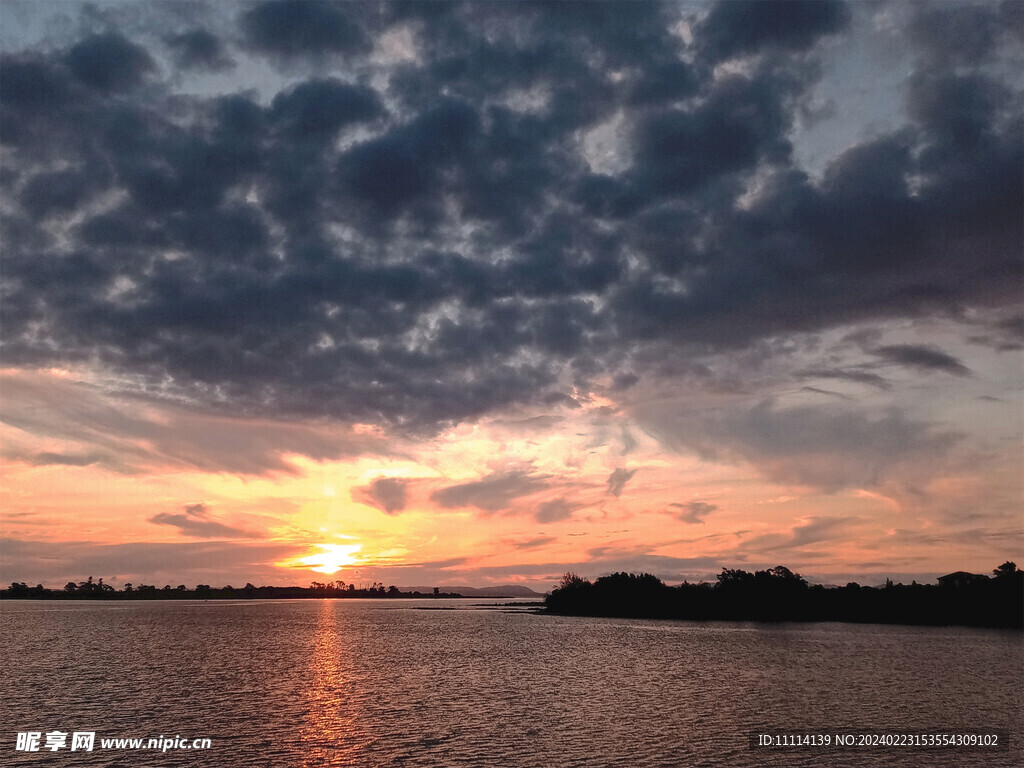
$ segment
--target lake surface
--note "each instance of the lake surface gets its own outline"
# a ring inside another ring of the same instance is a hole
[[[500,766],[504,767],[647,766],[1024,766],[1024,634],[1011,631],[866,625],[696,623],[544,616],[513,609],[482,609],[478,601],[296,601],[187,601],[104,603],[7,601],[0,606],[0,762],[5,765],[198,766]],[[990,733],[1009,733],[1010,749],[751,749],[751,733]],[[25,752],[15,750],[18,731],[96,731],[95,751]],[[163,737],[211,738],[209,751],[100,749],[100,738]]]

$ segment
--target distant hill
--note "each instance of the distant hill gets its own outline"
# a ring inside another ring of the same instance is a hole
[[[544,595],[522,585],[504,585],[498,586],[478,588],[463,586],[440,586],[440,593],[457,593],[467,597],[513,597],[540,598]],[[433,587],[421,586],[399,587],[404,592],[418,592],[429,594],[433,593]]]

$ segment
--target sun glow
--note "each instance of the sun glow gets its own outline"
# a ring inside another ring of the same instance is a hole
[[[320,544],[316,545],[323,551],[296,559],[287,564],[293,567],[308,567],[314,571],[327,574],[332,574],[347,566],[353,565],[359,562],[355,555],[363,546],[358,544]]]

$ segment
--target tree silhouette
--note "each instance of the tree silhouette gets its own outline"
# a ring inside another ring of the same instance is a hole
[[[1011,577],[1018,572],[1016,564],[1011,561],[1006,561],[992,571],[996,578],[1004,578]]]
[[[562,578],[556,589],[569,589],[579,587],[585,584],[589,585],[591,583],[582,577],[573,572],[567,572]]]
[[[738,569],[723,569],[714,584],[700,583],[667,587],[652,575],[618,573],[602,577],[592,584],[569,572],[545,599],[546,610],[555,614],[701,620],[780,621],[838,621],[903,624],[1024,627],[1024,574],[1010,561],[995,569],[996,579],[975,578],[960,584],[895,584],[887,578],[884,588],[865,587],[852,582],[843,587],[828,588],[819,584],[811,586],[798,574],[781,565],[752,573]]]

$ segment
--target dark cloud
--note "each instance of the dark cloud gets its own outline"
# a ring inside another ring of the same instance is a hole
[[[487,512],[494,512],[508,508],[516,500],[545,489],[548,485],[547,477],[528,474],[524,472],[515,471],[511,472],[495,472],[479,480],[446,487],[431,494],[431,499],[441,507],[450,508],[471,506]]]
[[[622,391],[627,390],[636,384],[641,378],[632,372],[623,372],[616,375],[613,380],[612,389],[616,391]]]
[[[185,505],[183,513],[160,513],[149,518],[149,522],[161,525],[167,525],[177,528],[182,535],[198,538],[218,539],[247,538],[252,538],[254,534],[245,530],[234,528],[219,522],[211,517],[203,503]]]
[[[352,489],[352,496],[353,500],[366,504],[389,514],[395,514],[404,510],[407,503],[407,489],[408,481],[398,478],[390,478],[383,477],[372,480],[368,486]]]
[[[882,376],[856,368],[846,369],[811,368],[799,372],[799,375],[810,378],[838,379],[865,384],[884,390],[892,389],[891,383]]]
[[[320,0],[271,0],[250,8],[241,15],[240,22],[246,44],[255,51],[282,56],[294,57],[333,53],[342,54],[366,53],[371,47],[370,41],[356,20],[347,12],[361,8],[358,4],[333,3]]]
[[[928,59],[929,63],[945,68],[951,65],[976,65],[988,58],[996,47],[1000,36],[1011,33],[1016,29],[1019,35],[1021,27],[1020,22],[1007,24],[1006,11],[1010,10],[1009,6],[1020,6],[1014,2],[1004,2],[1001,7],[995,3],[980,5],[947,4],[943,7],[928,3],[913,6],[913,17],[908,26],[908,33],[911,40]]]
[[[291,140],[329,139],[334,137],[341,128],[349,124],[368,121],[383,115],[383,108],[376,92],[369,88],[349,85],[335,79],[306,80],[294,87],[275,96],[271,105],[271,117],[281,128],[286,136]]]
[[[155,69],[155,64],[144,48],[114,32],[87,37],[70,48],[65,61],[71,73],[77,80],[91,88],[106,92],[128,90],[141,84],[147,74]]]
[[[723,0],[717,2],[699,28],[698,34],[704,49],[716,60],[738,55],[755,53],[763,49],[780,48],[790,50],[802,50],[811,46],[822,36],[840,32],[849,23],[850,12],[845,2],[838,0]]]
[[[841,393],[810,386],[801,387],[801,391],[824,395],[832,397],[836,397],[845,400],[853,400],[850,397]]]
[[[913,345],[889,345],[873,350],[875,354],[890,362],[920,369],[941,371],[959,376],[972,376],[971,371],[962,363],[954,357],[931,346]]]
[[[196,28],[167,36],[164,41],[173,52],[175,62],[178,68],[185,70],[191,69],[213,71],[221,71],[232,68],[234,64],[224,44],[219,37],[206,29]]]
[[[973,343],[991,347],[1000,351],[1012,351],[1024,349],[1024,315],[1014,315],[986,323],[985,332],[967,338]]]
[[[1024,315],[1019,314],[997,321],[994,326],[1000,331],[1017,340],[1024,341]]]
[[[954,151],[967,152],[980,148],[990,139],[990,133],[1000,111],[1010,100],[1010,94],[1003,86],[989,77],[978,74],[962,75],[941,70],[937,72],[920,72],[909,80],[908,110],[910,115],[942,146]]]
[[[725,79],[716,86],[698,108],[670,109],[653,112],[639,124],[635,137],[634,185],[646,196],[661,198],[686,195],[726,175],[755,167],[762,158],[784,159],[791,149],[785,136],[791,117],[784,112],[780,103],[781,85],[768,79],[752,79],[737,76]]]
[[[674,3],[382,4],[272,2],[242,7],[235,29],[191,24],[139,35],[128,27],[75,39],[67,47],[13,51],[0,56],[0,139],[3,143],[4,301],[0,305],[5,365],[35,367],[99,365],[165,397],[250,417],[261,414],[370,423],[420,435],[519,404],[562,402],[606,374],[616,391],[694,366],[693,359],[785,336],[863,322],[1017,307],[1020,301],[1024,147],[1016,87],[996,65],[1009,45],[1001,8],[942,3],[918,5],[906,18],[928,18],[916,35],[903,122],[840,151],[813,179],[795,161],[791,140],[821,72],[817,40],[849,31],[849,9],[839,3],[721,3],[692,23],[692,45],[673,32],[682,14]],[[288,73],[277,95],[179,93],[182,71],[218,69],[235,40]],[[413,55],[393,64],[369,56],[383,32],[400,26],[411,34]],[[827,363],[814,374],[887,387],[875,373]],[[163,39],[173,54],[165,82],[142,40]],[[960,17],[971,18],[973,43],[940,31]],[[595,133],[611,136],[613,162],[589,148]],[[742,66],[714,67],[724,59],[745,56]]]
[[[693,501],[686,503],[673,503],[669,505],[670,511],[675,517],[683,522],[695,524],[703,524],[706,516],[718,509],[717,505],[701,501]]]
[[[98,176],[92,168],[80,167],[66,170],[36,174],[25,186],[22,192],[22,204],[28,214],[39,219],[55,214],[72,211],[95,192],[105,187],[109,178],[101,171]]]
[[[638,470],[628,470],[624,468],[616,468],[609,476],[607,480],[607,493],[618,498],[624,489],[629,480],[633,477]]]
[[[354,202],[363,202],[372,206],[373,212],[391,218],[424,198],[434,198],[443,184],[445,171],[457,174],[459,164],[478,135],[481,122],[475,110],[465,103],[450,101],[437,105],[406,124],[395,128],[381,137],[359,144],[341,158],[338,171],[342,189],[351,195]]]

